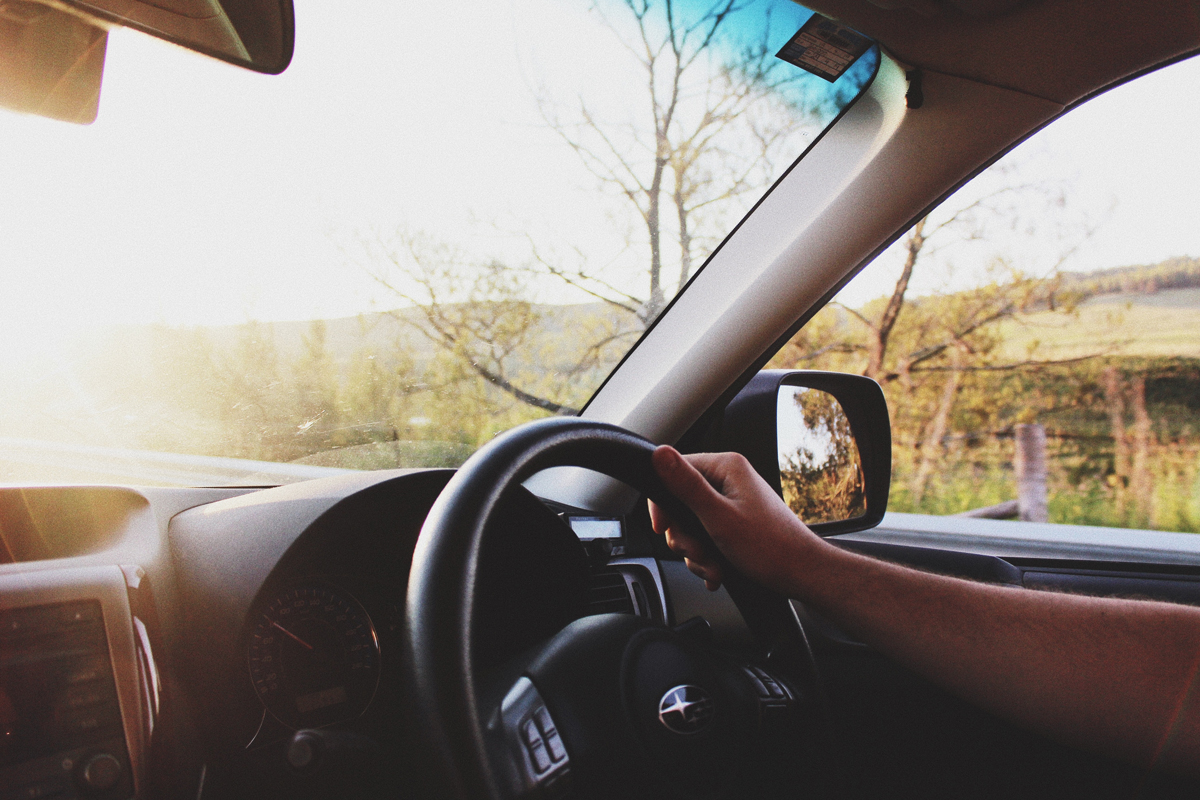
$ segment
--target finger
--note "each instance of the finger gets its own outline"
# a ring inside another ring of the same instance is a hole
[[[693,559],[685,558],[685,564],[692,573],[704,580],[706,584],[714,584],[719,586],[723,579],[723,575],[719,564]]]
[[[672,551],[684,556],[696,559],[706,556],[711,556],[711,550],[707,546],[688,534],[684,528],[675,524],[664,509],[649,501],[652,526],[655,532],[664,536],[667,545]]]
[[[657,447],[652,456],[652,462],[656,471],[670,492],[691,508],[701,519],[721,509],[724,499],[700,472],[672,447],[664,445]]]
[[[648,505],[653,531],[660,535],[664,535],[672,523],[671,519],[668,513],[653,501],[648,499]]]
[[[710,555],[707,549],[698,541],[684,533],[678,527],[674,526],[667,529],[665,536],[668,547],[674,552],[687,558],[704,563],[713,560],[705,557]]]
[[[693,559],[685,557],[684,562],[689,571],[701,579],[707,580],[709,577],[708,571],[703,564]]]

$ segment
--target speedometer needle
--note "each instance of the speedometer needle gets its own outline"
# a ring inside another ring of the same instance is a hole
[[[285,628],[276,621],[272,621],[271,625],[304,647],[310,650],[314,650],[313,646],[306,642],[290,631]]]

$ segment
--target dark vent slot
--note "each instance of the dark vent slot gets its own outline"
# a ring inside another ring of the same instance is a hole
[[[588,614],[617,613],[634,613],[635,609],[634,602],[623,574],[616,570],[601,570],[591,573],[588,591]]]

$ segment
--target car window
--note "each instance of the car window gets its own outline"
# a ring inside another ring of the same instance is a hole
[[[277,78],[252,74],[121,29],[111,35],[98,120],[87,127],[0,112],[0,273],[0,481],[229,482],[239,468],[215,457],[338,468],[456,465],[495,434],[522,421],[578,409],[725,235],[873,77],[879,54],[869,41],[835,25],[808,32],[849,52],[840,75],[807,72],[801,33],[812,13],[788,0],[646,2],[521,0],[511,3],[411,4],[296,0],[296,48],[290,68]],[[275,470],[266,482],[316,474]]]
[[[1059,523],[1200,532],[1200,227],[1196,223],[1200,154],[1193,141],[1200,119],[1200,62],[1191,59],[1150,74],[1093,99],[1041,131],[940,205],[861,272],[775,356],[771,366],[862,372],[883,384],[893,424],[893,474],[889,511],[1046,520]]]

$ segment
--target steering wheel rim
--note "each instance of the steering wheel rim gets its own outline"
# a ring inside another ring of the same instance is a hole
[[[655,444],[615,425],[576,418],[551,418],[520,426],[496,438],[464,463],[434,503],[419,536],[410,573],[406,601],[407,645],[414,700],[426,743],[441,769],[445,789],[462,798],[502,798],[501,784],[490,761],[472,665],[474,590],[485,529],[508,489],[543,469],[561,466],[579,466],[597,471],[633,486],[664,507],[675,521],[703,540],[708,536],[693,513],[665,489],[650,460]],[[756,637],[767,647],[782,625],[794,625],[786,599],[745,580],[728,568],[727,588],[749,623],[753,617]]]

